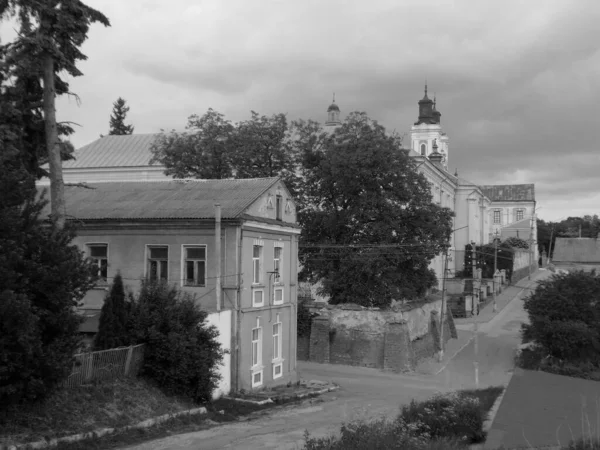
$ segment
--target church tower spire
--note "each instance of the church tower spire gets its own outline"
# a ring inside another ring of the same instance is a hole
[[[336,127],[341,125],[340,116],[340,110],[338,106],[335,102],[335,93],[333,93],[333,97],[332,104],[328,106],[327,113],[327,120],[325,124],[326,127]]]
[[[426,80],[424,91],[424,95],[422,99],[418,101],[419,111],[418,119],[411,128],[411,139],[412,149],[421,156],[428,158],[432,155],[433,159],[439,167],[447,171],[449,151],[449,140],[447,135],[442,131],[441,124],[441,114],[437,109],[437,97],[435,92],[432,100],[428,96],[428,85]]]

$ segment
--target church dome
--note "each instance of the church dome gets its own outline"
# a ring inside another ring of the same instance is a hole
[[[335,111],[339,112],[340,110],[338,106],[334,103],[333,103],[328,107],[327,112]]]

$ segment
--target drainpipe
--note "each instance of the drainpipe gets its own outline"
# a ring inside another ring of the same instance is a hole
[[[221,208],[220,204],[215,204],[215,248],[216,270],[216,304],[217,312],[221,312],[221,296],[222,292],[221,285],[221,219]]]
[[[238,287],[238,293],[236,301],[235,333],[233,350],[235,357],[235,365],[232,366],[234,371],[233,381],[235,384],[235,392],[240,391],[240,357],[241,335],[241,321],[242,317],[241,306],[242,294],[243,290],[242,285],[243,280],[242,273],[243,263],[242,259],[243,253],[243,230],[241,222],[238,226],[239,233],[238,250],[237,260],[238,259],[237,269]]]

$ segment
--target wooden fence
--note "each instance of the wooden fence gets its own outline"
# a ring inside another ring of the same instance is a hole
[[[64,383],[64,387],[73,387],[94,382],[110,380],[126,376],[137,376],[143,362],[144,344],[140,344],[134,346],[91,352],[76,354],[73,368],[71,373]]]

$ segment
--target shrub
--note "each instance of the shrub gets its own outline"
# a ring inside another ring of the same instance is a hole
[[[164,282],[143,281],[138,298],[132,309],[133,339],[135,343],[145,343],[144,362],[140,374],[152,380],[170,394],[186,396],[197,402],[210,401],[220,378],[217,369],[223,358],[223,352],[217,340],[218,332],[215,327],[206,325],[207,313],[199,309],[194,301],[194,297],[180,292],[177,288]]]
[[[525,249],[529,249],[529,244],[524,240],[518,237],[509,237],[505,239],[504,243],[513,248]]]
[[[85,260],[81,251],[71,243],[75,232],[68,224],[64,229],[58,229],[42,220],[41,213],[47,201],[34,199],[34,191],[13,192],[18,183],[8,183],[3,168],[0,166],[0,184],[5,189],[0,197],[0,406],[26,401],[40,400],[50,394],[71,371],[74,354],[79,345],[79,326],[81,321],[74,308],[92,285],[93,277],[90,265]]]
[[[482,430],[484,418],[478,401],[475,397],[461,395],[456,393],[446,395],[440,394],[427,401],[417,403],[413,400],[408,406],[403,406],[400,415],[401,419],[407,423],[415,425],[417,434],[426,434],[433,438],[450,438],[463,439],[468,442],[474,443],[483,441],[485,436]]]
[[[598,362],[598,351],[600,347],[600,277],[593,273],[588,273],[581,271],[577,271],[564,274],[554,274],[549,279],[541,281],[535,291],[525,299],[524,307],[528,314],[530,324],[523,326],[524,335],[542,345],[552,357],[576,361],[594,356]]]
[[[95,337],[94,346],[96,350],[101,350],[114,348],[128,345],[131,341],[127,328],[129,317],[129,306],[125,299],[125,293],[121,275],[118,272],[113,281],[110,292],[105,297],[99,322],[99,330]]]

